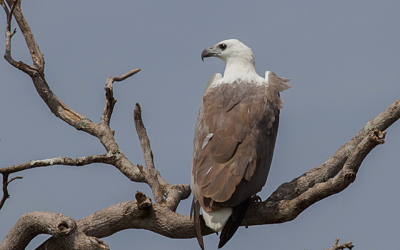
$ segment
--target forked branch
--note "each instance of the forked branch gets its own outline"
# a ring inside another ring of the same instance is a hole
[[[250,204],[248,211],[241,225],[245,226],[281,223],[295,219],[299,214],[313,204],[331,195],[342,191],[353,182],[363,160],[374,147],[384,142],[385,133],[376,130],[366,132],[365,137],[361,141],[351,152],[349,156],[343,155],[347,158],[341,166],[330,166],[336,168],[340,168],[340,174],[324,181],[318,181],[326,171],[319,170],[319,175],[314,172],[321,168],[327,168],[330,164],[318,167],[309,171],[298,178],[313,174],[315,179],[310,179],[310,182],[316,183],[307,189],[300,188],[301,186],[283,184],[264,202]],[[136,201],[129,201],[120,203],[101,210],[78,221],[78,224],[86,234],[101,238],[109,236],[119,231],[127,229],[145,229],[170,238],[195,238],[193,222],[188,215],[180,215],[162,204],[153,203],[151,212],[149,213],[138,208]],[[373,119],[378,124],[384,124],[390,114],[397,119],[392,119],[393,122],[400,118],[400,100],[389,107],[389,108]],[[284,194],[298,192],[302,189],[302,193],[293,198],[285,199]],[[214,233],[210,228],[202,228],[203,235]],[[105,225],[104,218],[110,218]],[[337,165],[343,161],[339,159]],[[281,187],[285,185],[285,190]]]
[[[101,123],[105,124],[109,126],[110,125],[110,121],[114,106],[117,100],[113,98],[113,82],[116,81],[122,81],[130,77],[139,72],[140,72],[140,69],[134,69],[118,77],[109,77],[107,80],[105,89],[106,93],[106,106],[104,109],[103,114],[101,118]]]
[[[2,173],[3,177],[2,188],[3,192],[3,196],[1,200],[0,201],[0,209],[2,208],[7,198],[8,199],[10,196],[8,190],[8,185],[13,181],[17,179],[22,179],[22,177],[20,176],[14,177],[10,179],[8,179],[9,177],[9,173]]]

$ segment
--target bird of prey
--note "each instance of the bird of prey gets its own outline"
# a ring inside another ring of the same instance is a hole
[[[191,180],[193,197],[191,216],[193,215],[196,234],[200,247],[204,250],[204,245],[201,231],[202,223],[217,232],[222,230],[218,247],[223,247],[236,231],[244,217],[252,197],[264,187],[270,169],[278,128],[280,110],[284,106],[278,93],[289,88],[288,79],[278,77],[272,71],[266,71],[264,79],[256,73],[252,50],[237,39],[228,39],[206,49],[202,53],[201,58],[210,57],[216,57],[222,59],[226,64],[224,75],[217,73],[213,75],[207,85],[202,101],[195,130],[193,155],[192,176]],[[202,209],[202,218],[199,214]]]

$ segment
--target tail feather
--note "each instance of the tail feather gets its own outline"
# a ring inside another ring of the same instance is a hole
[[[201,230],[202,224],[204,224],[204,220],[200,217],[200,205],[199,201],[197,201],[193,200],[191,211],[190,215],[192,216],[192,212],[193,212],[195,231],[198,242],[202,250],[204,250],[204,244],[202,235]]]
[[[235,207],[233,207],[233,211],[231,216],[228,220],[223,229],[221,233],[218,248],[222,248],[232,237],[235,233],[240,225],[245,215],[247,210],[250,203],[250,198],[249,198]]]

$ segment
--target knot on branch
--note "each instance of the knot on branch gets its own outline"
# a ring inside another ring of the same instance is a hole
[[[54,236],[57,237],[64,237],[70,235],[70,233],[75,231],[76,227],[76,223],[74,219],[70,218],[66,218],[68,219],[62,220],[57,224]],[[62,214],[57,214],[61,217],[65,216]]]
[[[356,177],[356,174],[352,171],[346,171],[344,175],[344,177],[346,181],[351,183],[355,181]]]
[[[137,201],[137,206],[139,210],[147,210],[151,208],[152,207],[152,203],[150,198],[148,197],[143,193],[139,191],[137,191],[135,195],[135,197]]]
[[[387,132],[385,131],[374,130],[372,133],[370,138],[374,141],[378,143],[378,144],[382,144],[385,143],[385,137]]]

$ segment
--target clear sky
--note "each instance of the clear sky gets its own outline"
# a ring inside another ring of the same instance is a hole
[[[47,82],[58,97],[69,106],[97,123],[104,107],[104,88],[107,77],[120,75],[136,67],[143,71],[123,82],[115,83],[114,94],[117,101],[111,123],[117,142],[126,156],[135,164],[144,163],[132,116],[135,102],[140,102],[154,155],[156,167],[171,184],[190,183],[193,137],[197,114],[205,86],[213,73],[223,73],[224,62],[213,57],[202,62],[200,58],[203,49],[228,38],[237,38],[254,50],[257,72],[262,76],[266,70],[274,71],[278,76],[291,78],[292,88],[281,94],[284,103],[274,158],[268,180],[260,195],[264,200],[280,185],[321,164],[350,139],[371,119],[400,98],[400,1],[96,1],[22,1],[23,12],[45,57]],[[377,147],[365,160],[359,171],[356,181],[344,191],[314,204],[293,221],[282,224],[241,228],[224,249],[322,249],[331,247],[338,236],[342,242],[353,241],[357,249],[397,249],[400,226],[400,201],[398,193],[400,188],[400,121],[388,129],[385,144]],[[4,237],[22,214],[34,211],[48,211],[62,213],[77,220],[110,205],[133,199],[137,189],[151,195],[150,189],[144,184],[132,183],[112,166],[94,164],[82,167],[54,166],[17,173],[25,179],[13,182],[9,187],[11,197],[0,212],[0,240]],[[106,153],[98,139],[71,127],[54,116],[37,94],[29,77],[0,59],[1,90],[0,107],[0,167],[60,156],[77,157]],[[103,240],[113,249],[199,249],[196,240],[173,240],[145,230],[124,230]],[[13,38],[12,53],[14,59],[32,63],[22,36],[19,31]],[[212,235],[205,237],[206,249],[217,249],[218,236]],[[178,213],[189,214],[191,197],[180,204]],[[41,235],[27,247],[32,250],[47,237]],[[0,30],[5,31],[5,13],[0,13]],[[5,51],[5,40],[1,38],[0,47]]]

